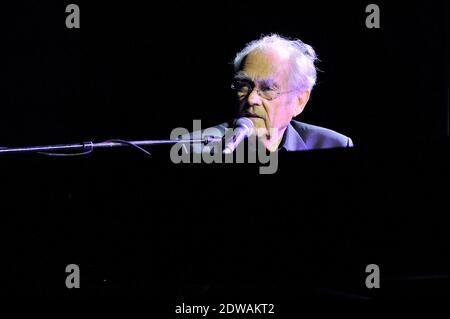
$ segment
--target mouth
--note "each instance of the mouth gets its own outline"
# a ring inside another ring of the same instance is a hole
[[[264,119],[263,117],[256,114],[246,113],[242,114],[242,116],[249,118],[253,118]]]

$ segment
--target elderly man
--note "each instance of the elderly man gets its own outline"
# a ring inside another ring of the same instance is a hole
[[[299,40],[290,40],[277,35],[271,35],[249,43],[236,56],[234,60],[235,73],[232,88],[236,93],[239,105],[239,112],[238,117],[246,117],[250,119],[254,127],[253,133],[258,137],[258,141],[269,151],[295,151],[353,146],[352,139],[332,130],[292,120],[302,113],[309,99],[311,91],[316,83],[316,73],[315,62],[317,58],[313,48]],[[214,127],[219,134],[212,134],[221,137],[226,136],[227,129],[232,128],[235,121],[230,121]],[[194,146],[194,151],[198,151],[199,149]]]

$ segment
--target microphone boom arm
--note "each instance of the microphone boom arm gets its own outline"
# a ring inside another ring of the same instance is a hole
[[[42,153],[60,151],[79,151],[84,152],[79,154],[68,154],[71,155],[81,155],[89,153],[98,148],[107,148],[131,146],[146,146],[183,143],[202,143],[206,145],[213,142],[217,142],[221,140],[221,138],[210,136],[206,136],[201,139],[191,139],[169,140],[144,140],[136,141],[112,140],[96,143],[90,141],[81,143],[39,146],[17,147],[0,147],[0,154],[35,153]]]

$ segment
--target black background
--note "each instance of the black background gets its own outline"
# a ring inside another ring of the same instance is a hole
[[[29,1],[2,6],[0,146],[43,145],[115,138],[132,139],[168,138],[172,127],[192,128],[192,119],[202,119],[203,128],[232,118],[235,111],[230,87],[233,57],[247,42],[273,32],[300,39],[314,47],[320,57],[318,83],[300,120],[336,130],[353,138],[355,149],[318,151],[281,156],[279,172],[273,176],[258,175],[255,165],[197,165],[177,166],[170,163],[167,149],[158,148],[151,160],[134,150],[99,151],[85,158],[49,158],[36,155],[10,155],[0,158],[2,233],[5,275],[2,288],[7,294],[61,296],[99,295],[164,296],[175,302],[184,297],[262,297],[286,299],[301,295],[338,298],[443,296],[448,292],[448,3],[444,1],[378,1],[381,11],[381,29],[366,29],[365,1],[331,2],[222,2],[200,3],[80,2],[81,29],[65,28],[65,3]],[[376,292],[365,289],[365,265],[376,262],[382,270],[385,288]],[[81,265],[83,288],[77,291],[65,289],[65,266],[71,262]]]

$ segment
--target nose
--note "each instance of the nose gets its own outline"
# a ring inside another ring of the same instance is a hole
[[[248,101],[249,106],[260,105],[261,105],[261,98],[258,93],[256,87],[254,87],[252,91],[250,93],[247,98],[247,103]]]

